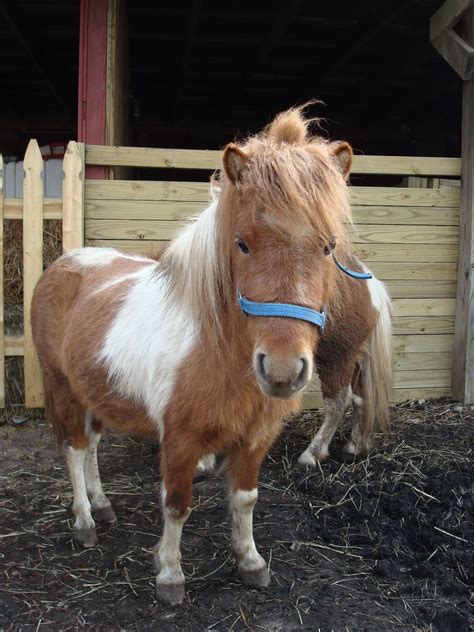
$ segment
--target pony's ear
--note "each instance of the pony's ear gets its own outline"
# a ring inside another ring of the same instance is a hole
[[[348,142],[344,141],[340,141],[336,142],[332,142],[330,146],[332,154],[340,171],[345,179],[347,179],[349,175],[351,169],[353,157],[353,151],[351,146]]]
[[[247,155],[236,145],[233,143],[229,143],[224,150],[223,159],[223,164],[226,175],[231,182],[236,186],[242,182],[242,174],[244,166],[248,159]]]

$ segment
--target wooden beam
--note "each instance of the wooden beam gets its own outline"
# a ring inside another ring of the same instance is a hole
[[[217,150],[204,150],[157,148],[123,147],[113,147],[100,145],[86,144],[85,155],[87,165],[126,166],[154,168],[199,169],[209,171],[220,168],[222,152]],[[451,176],[460,176],[461,168],[460,158],[441,157],[386,156],[355,155],[351,172],[357,174],[388,175]]]
[[[433,45],[440,54],[451,66],[459,75],[464,80],[470,80],[474,71],[474,50],[472,41],[467,41],[460,36],[453,28],[466,12],[472,11],[472,0],[447,0],[433,16],[430,21],[430,38]]]
[[[81,0],[79,63],[78,126],[78,141],[103,145],[106,140],[106,71],[107,49],[107,30],[108,0]],[[87,171],[87,177],[101,179],[105,177],[106,169],[97,167],[89,167]]]
[[[4,200],[3,215],[4,219],[11,220],[23,220],[23,199],[19,198],[5,198]],[[62,204],[62,198],[44,198],[44,219],[61,220],[63,215]]]
[[[128,140],[129,93],[128,86],[129,69],[127,25],[126,18],[126,8],[123,0],[108,0],[107,31],[107,45],[106,108],[106,134],[105,141],[107,145],[125,145]]]
[[[447,0],[430,19],[430,38],[432,40],[439,36],[444,30],[452,28],[460,19],[463,14],[472,4],[472,0]]]
[[[474,94],[474,77],[463,83],[462,112],[462,148],[461,203],[457,298],[453,376],[453,393],[456,398],[466,403],[474,403],[474,280],[473,274],[474,258]],[[474,7],[467,12],[465,19],[465,35],[469,44],[474,46]]]

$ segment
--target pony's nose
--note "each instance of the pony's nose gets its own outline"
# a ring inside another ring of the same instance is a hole
[[[311,378],[311,360],[304,356],[283,359],[278,359],[271,355],[260,351],[256,353],[254,364],[257,378],[261,388],[268,396],[286,399],[296,394],[300,391],[307,385]]]

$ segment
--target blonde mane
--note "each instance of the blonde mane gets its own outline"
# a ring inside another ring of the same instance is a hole
[[[323,247],[333,236],[339,245],[344,247],[348,242],[346,226],[352,222],[348,191],[336,154],[339,143],[331,143],[321,137],[309,134],[310,119],[304,117],[303,108],[293,108],[278,115],[270,125],[238,146],[248,158],[239,189],[251,188],[265,208],[265,212],[281,226],[290,228],[297,224]],[[167,274],[173,299],[184,302],[190,311],[199,317],[203,328],[220,334],[223,311],[234,301],[230,252],[234,239],[232,229],[237,203],[235,188],[222,170],[211,181],[220,191],[218,198],[173,240],[162,256],[160,268]]]

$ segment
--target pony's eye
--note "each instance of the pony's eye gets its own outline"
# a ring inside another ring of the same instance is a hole
[[[333,236],[324,248],[324,254],[327,256],[331,254],[331,253],[334,249],[336,245],[336,238],[334,237]]]
[[[236,241],[239,249],[243,254],[247,254],[249,253],[249,249],[247,245],[244,241],[239,238],[237,238]]]

